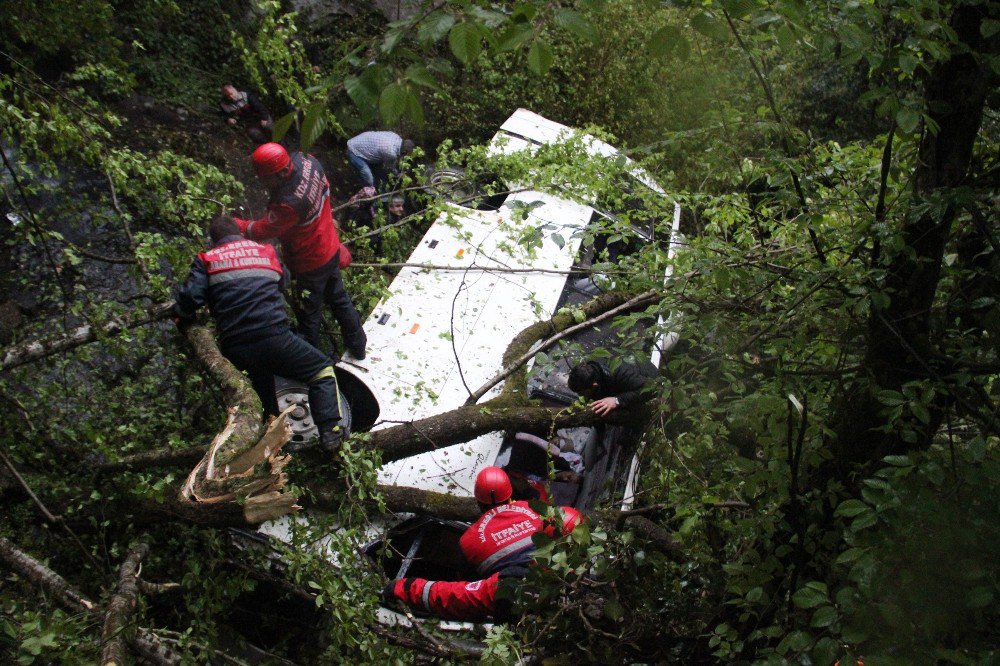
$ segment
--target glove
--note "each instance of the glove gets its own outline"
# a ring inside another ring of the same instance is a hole
[[[385,585],[380,594],[380,599],[384,605],[392,605],[399,600],[398,599],[395,594],[395,589],[398,578],[397,580],[391,581]]]

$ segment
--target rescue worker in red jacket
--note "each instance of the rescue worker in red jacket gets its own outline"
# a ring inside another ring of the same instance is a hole
[[[345,434],[339,425],[342,415],[337,382],[331,360],[319,350],[291,332],[280,287],[285,273],[273,247],[242,238],[236,221],[227,216],[220,216],[210,224],[210,234],[214,247],[196,256],[186,281],[176,295],[174,310],[179,325],[192,318],[200,307],[207,304],[215,321],[222,353],[238,368],[247,372],[265,410],[272,415],[278,415],[274,379],[276,374],[308,384],[311,412],[320,432],[320,446],[335,453]]]
[[[290,155],[282,145],[273,142],[262,144],[251,155],[254,170],[270,195],[267,215],[257,220],[235,219],[245,237],[255,240],[276,238],[281,241],[284,260],[292,273],[298,298],[293,301],[298,321],[298,331],[311,345],[318,347],[323,303],[328,305],[339,324],[348,352],[358,361],[365,357],[367,340],[359,314],[344,286],[340,271],[342,260],[345,267],[350,255],[340,241],[331,211],[329,183],[322,166],[315,157],[298,152]]]
[[[487,467],[477,476],[474,494],[483,514],[461,535],[460,544],[463,554],[482,578],[474,581],[432,581],[420,578],[404,578],[393,581],[383,590],[383,600],[400,600],[413,608],[423,610],[443,618],[474,621],[505,614],[508,609],[501,608],[497,601],[497,590],[506,580],[523,578],[527,573],[527,567],[532,561],[535,547],[531,537],[540,530],[554,537],[570,533],[584,518],[572,507],[559,507],[562,515],[560,525],[556,526],[531,509],[526,501],[511,501],[512,485],[505,471],[497,467]]]

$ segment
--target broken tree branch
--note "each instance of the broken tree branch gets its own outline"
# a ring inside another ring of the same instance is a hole
[[[291,432],[286,416],[293,406],[273,420],[264,433],[260,416],[262,410],[260,400],[245,376],[222,355],[212,331],[204,326],[194,325],[186,328],[184,334],[196,353],[200,362],[221,387],[228,414],[226,425],[216,436],[202,459],[190,473],[180,493],[179,503],[203,506],[242,502],[242,511],[247,523],[255,524],[279,517],[297,509],[295,496],[284,491],[288,478],[283,469],[292,458],[281,455],[281,447],[289,441]]]
[[[5,370],[15,367],[90,343],[104,336],[114,335],[126,330],[135,328],[165,319],[171,315],[173,300],[153,305],[149,309],[136,310],[118,318],[114,318],[100,325],[86,324],[78,327],[61,336],[31,341],[8,347],[3,354],[0,370]]]
[[[10,541],[0,536],[0,559],[4,560],[13,571],[50,593],[64,606],[76,612],[83,610],[89,612],[95,609],[94,604],[85,598],[78,592],[64,579],[27,554],[21,551]]]
[[[13,571],[56,598],[58,602],[73,612],[83,611],[90,614],[98,612],[95,604],[85,598],[62,577],[19,549],[7,539],[0,537],[0,558],[8,564]],[[178,666],[183,662],[180,656],[162,644],[152,632],[139,626],[129,643],[130,647],[143,658],[158,666]]]
[[[563,428],[593,425],[599,422],[616,422],[611,418],[602,418],[585,409],[578,410],[562,408],[537,407],[520,405],[510,406],[510,402],[496,398],[482,404],[459,407],[449,412],[375,431],[370,436],[370,445],[381,450],[383,462],[388,462],[451,445],[465,442],[490,432],[510,430],[547,432]]]
[[[149,553],[149,544],[141,539],[131,547],[120,569],[117,588],[107,605],[101,639],[103,645],[101,661],[102,666],[122,666],[125,662],[125,636],[129,627],[133,622],[133,614],[137,601],[137,579],[140,562]]]

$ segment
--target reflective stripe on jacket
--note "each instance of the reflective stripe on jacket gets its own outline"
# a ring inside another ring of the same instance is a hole
[[[540,530],[554,537],[571,532],[582,520],[582,514],[570,507],[557,507],[561,510],[563,522],[558,531],[551,522],[545,520],[529,506],[528,501],[517,501],[496,507],[487,511],[465,531],[460,539],[460,546],[467,559],[483,577],[510,567],[524,566],[530,563],[535,547],[531,536]]]
[[[262,337],[280,332],[288,327],[284,300],[280,290],[283,269],[272,246],[259,243],[235,235],[225,237],[212,249],[197,256],[185,283],[177,293],[175,311],[182,318],[192,318],[199,307],[207,304],[215,320],[219,337],[222,342],[234,342],[255,337]]]
[[[486,579],[474,581],[433,581],[420,578],[396,579],[393,589],[394,596],[412,608],[426,612],[445,619],[472,621],[482,620],[495,615],[496,605],[496,595],[500,574],[494,574]]]

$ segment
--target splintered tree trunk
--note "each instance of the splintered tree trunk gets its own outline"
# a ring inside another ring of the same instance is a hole
[[[241,511],[247,523],[255,524],[279,517],[297,509],[295,496],[283,490],[288,479],[283,469],[291,458],[281,455],[281,447],[289,441],[291,433],[285,413],[274,419],[265,432],[260,417],[262,410],[260,400],[245,377],[221,353],[212,331],[203,326],[190,326],[185,333],[203,366],[221,386],[228,416],[225,426],[216,436],[202,459],[190,473],[180,493],[179,506],[190,504],[189,510],[213,514],[213,510],[202,507],[224,505],[223,512],[228,514],[238,502],[242,502]]]
[[[902,234],[905,246],[888,260],[885,291],[891,300],[887,308],[872,304],[866,360],[876,388],[899,390],[906,381],[933,379],[935,348],[933,341],[931,311],[936,297],[944,253],[958,209],[953,190],[966,184],[987,96],[996,89],[998,78],[987,55],[1000,53],[1000,34],[985,38],[980,28],[989,13],[989,4],[958,6],[950,22],[959,43],[967,44],[971,52],[956,48],[951,58],[934,66],[925,83],[925,107],[938,132],[927,131],[921,143],[913,180],[914,194],[911,210],[923,212],[903,223]],[[943,398],[931,405],[929,422],[911,424],[918,434],[916,442],[905,442],[897,432],[882,432],[887,423],[874,391],[853,391],[844,398],[835,419],[834,455],[841,466],[879,460],[886,455],[928,445],[943,419]]]

